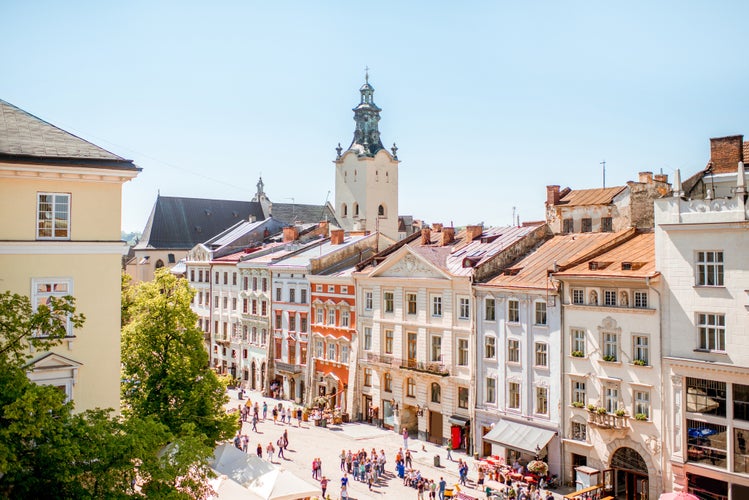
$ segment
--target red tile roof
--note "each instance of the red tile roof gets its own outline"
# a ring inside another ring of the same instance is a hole
[[[657,275],[655,263],[654,232],[638,232],[631,238],[610,250],[555,274],[555,276],[604,277],[618,278],[627,277],[639,278],[652,277]]]

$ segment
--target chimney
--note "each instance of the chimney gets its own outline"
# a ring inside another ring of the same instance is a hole
[[[639,172],[639,181],[640,183],[649,184],[653,182],[653,176],[652,172],[647,171],[645,172]]]
[[[323,237],[327,237],[328,236],[329,226],[329,222],[327,221],[321,221],[319,224],[320,233],[321,233]]]
[[[441,223],[433,223],[432,228],[433,231],[437,233],[441,232],[443,228],[443,224]]]
[[[711,153],[710,160],[713,165],[712,171],[715,173],[732,173],[736,171],[738,162],[743,161],[743,136],[740,135],[717,138],[710,138],[711,148]]]
[[[483,233],[483,225],[471,225],[466,227],[466,242],[468,243],[472,241]]]
[[[446,246],[453,243],[455,235],[455,231],[454,227],[443,227],[441,234],[441,239],[440,246]]]
[[[427,245],[431,244],[431,232],[430,228],[426,227],[421,229],[421,244],[423,245]]]
[[[560,199],[560,185],[547,185],[547,206],[553,206],[558,204]]]
[[[673,193],[673,197],[679,197],[684,196],[684,191],[683,193],[680,173],[680,169],[676,169],[674,174]]]
[[[334,245],[339,245],[343,243],[344,241],[344,231],[345,230],[341,229],[330,230],[330,234],[331,244]]]
[[[653,177],[656,182],[661,183],[668,183],[668,175],[666,174],[657,174]]]
[[[283,228],[283,242],[286,243],[296,241],[298,237],[298,229],[294,226],[288,226]]]

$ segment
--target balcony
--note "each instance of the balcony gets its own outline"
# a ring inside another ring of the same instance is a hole
[[[588,422],[593,425],[603,429],[625,429],[629,427],[628,424],[629,416],[625,415],[621,416],[609,413],[599,413],[596,411],[589,412]]]
[[[230,341],[230,336],[227,334],[220,333],[216,333],[214,337],[215,342],[220,343],[228,344]]]
[[[294,374],[302,373],[303,367],[299,365],[278,361],[275,361],[275,367],[277,372],[283,372],[287,373]]]
[[[408,359],[404,360],[400,360],[400,368],[420,372],[433,374],[441,376],[449,376],[449,371],[445,365],[438,362],[423,362],[412,359]]]
[[[369,352],[365,352],[363,357],[363,361],[368,362],[373,364],[384,365],[389,367],[396,366],[394,359],[392,355],[382,355]]]

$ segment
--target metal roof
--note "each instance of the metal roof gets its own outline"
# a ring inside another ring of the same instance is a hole
[[[558,205],[574,206],[597,205],[606,205],[611,203],[614,197],[626,188],[626,186],[615,186],[617,187],[588,189],[578,190],[572,190],[560,198]]]

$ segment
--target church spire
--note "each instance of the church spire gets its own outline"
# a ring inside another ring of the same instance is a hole
[[[356,126],[353,140],[348,150],[356,150],[360,156],[374,156],[379,150],[384,149],[380,137],[378,126],[381,109],[374,103],[373,98],[374,89],[369,83],[368,67],[366,68],[365,77],[365,83],[360,89],[360,103],[353,109]]]

